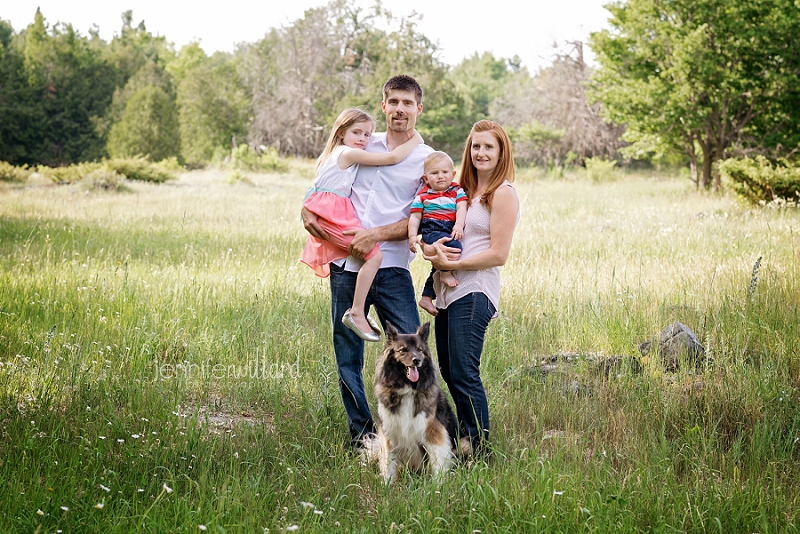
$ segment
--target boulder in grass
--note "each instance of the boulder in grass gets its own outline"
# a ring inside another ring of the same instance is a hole
[[[705,350],[695,334],[688,326],[676,321],[661,331],[659,335],[640,344],[639,349],[643,358],[653,354],[660,358],[666,371],[673,372],[677,371],[679,367],[679,361],[682,357],[697,365],[705,361]]]

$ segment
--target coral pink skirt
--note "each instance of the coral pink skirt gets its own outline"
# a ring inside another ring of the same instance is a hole
[[[303,202],[304,207],[318,216],[318,223],[329,235],[328,241],[309,236],[300,260],[311,268],[318,277],[326,278],[330,275],[329,262],[348,257],[348,247],[353,240],[353,235],[343,235],[344,230],[362,229],[351,200],[333,193],[325,192],[315,192]],[[378,244],[368,253],[365,259],[369,259],[375,256],[379,250]]]

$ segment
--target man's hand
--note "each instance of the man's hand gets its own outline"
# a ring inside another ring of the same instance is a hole
[[[317,215],[304,207],[301,210],[301,216],[305,230],[312,236],[322,240],[329,240],[329,235],[319,224]]]
[[[374,248],[378,241],[374,236],[371,230],[356,228],[358,229],[346,230],[342,233],[345,235],[352,235],[353,239],[348,248],[348,253],[354,257],[360,259],[364,259],[367,254]]]

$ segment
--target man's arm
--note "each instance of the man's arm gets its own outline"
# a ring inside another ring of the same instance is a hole
[[[317,215],[304,207],[301,210],[301,216],[305,230],[312,236],[322,240],[328,240],[329,236],[326,231],[319,226]]]

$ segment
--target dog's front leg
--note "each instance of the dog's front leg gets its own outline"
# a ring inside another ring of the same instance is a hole
[[[430,460],[430,467],[432,475],[434,479],[440,479],[450,468],[452,464],[452,452],[448,443],[447,445],[444,445],[425,447]]]
[[[396,477],[398,472],[398,464],[396,456],[394,453],[388,453],[386,460],[386,464],[382,470],[385,484],[392,484]]]
[[[397,476],[398,469],[396,456],[393,451],[389,440],[382,428],[379,431],[380,450],[379,453],[379,464],[380,470],[386,484],[391,484]]]

